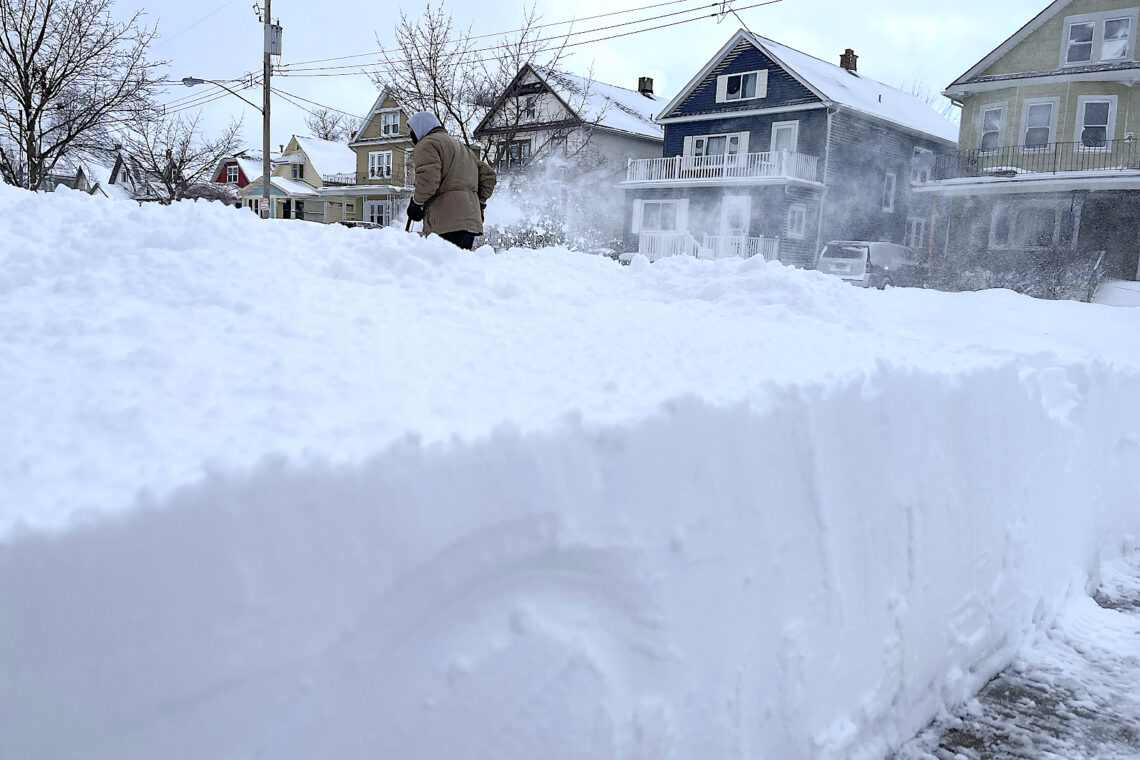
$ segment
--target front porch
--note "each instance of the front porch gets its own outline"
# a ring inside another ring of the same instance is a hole
[[[639,234],[637,252],[645,256],[651,261],[672,256],[690,256],[702,259],[749,258],[760,256],[768,261],[778,260],[780,239],[744,236],[704,235],[699,239],[689,232],[676,232],[646,231]]]

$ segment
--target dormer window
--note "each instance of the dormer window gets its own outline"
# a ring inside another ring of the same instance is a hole
[[[1062,53],[1062,66],[1073,66],[1130,60],[1134,57],[1135,47],[1134,39],[1139,9],[1125,10],[1075,16],[1066,18],[1064,45]]]
[[[717,84],[716,103],[727,103],[745,100],[765,98],[767,93],[768,72],[765,70],[722,75],[717,78]]]
[[[230,165],[226,167],[226,182],[229,184],[237,184],[239,180],[239,173],[237,165]]]

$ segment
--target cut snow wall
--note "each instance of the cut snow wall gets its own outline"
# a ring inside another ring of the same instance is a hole
[[[872,376],[834,389],[773,390],[766,408],[715,407],[682,398],[639,424],[597,430],[569,420],[559,432],[526,436],[505,429],[479,442],[424,446],[409,439],[360,467],[297,466],[270,460],[251,473],[220,473],[170,499],[68,534],[12,536],[0,549],[0,759],[389,758],[875,758],[919,728],[946,702],[964,699],[1008,660],[1024,633],[1096,571],[1102,550],[1118,551],[1123,536],[1140,532],[1140,410],[1134,402],[1140,379],[1101,368],[1007,365],[948,378],[883,366]]]

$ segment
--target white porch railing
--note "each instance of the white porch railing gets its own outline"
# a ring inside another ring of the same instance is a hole
[[[648,182],[739,179],[783,178],[818,182],[818,157],[784,151],[773,152],[704,156],[677,156],[668,158],[630,159],[626,176],[628,182]]]
[[[754,256],[760,256],[769,261],[777,260],[779,252],[779,238],[770,238],[735,236],[704,236],[703,241],[699,242],[688,232],[642,232],[639,236],[638,252],[645,256],[651,261],[671,256],[684,255],[705,259],[736,258],[750,258]]]
[[[356,173],[335,173],[337,174],[322,175],[321,179],[325,184],[334,185],[356,185]]]
[[[777,260],[779,251],[779,238],[773,238],[731,236],[704,236],[702,248],[702,257],[715,259],[736,257],[737,258],[750,258],[756,256],[760,256],[769,261]]]

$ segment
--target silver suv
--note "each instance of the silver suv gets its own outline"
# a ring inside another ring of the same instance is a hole
[[[902,245],[884,242],[856,241],[831,241],[824,246],[816,262],[817,269],[824,273],[834,275],[862,287],[884,288],[889,285],[902,286],[916,286],[922,284],[926,274],[926,267],[918,253]]]

